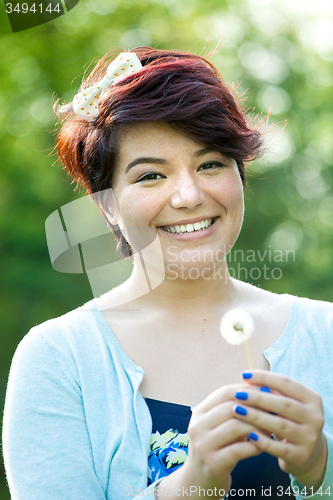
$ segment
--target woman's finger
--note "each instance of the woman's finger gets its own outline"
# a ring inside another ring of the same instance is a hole
[[[243,373],[243,378],[248,384],[263,387],[268,387],[277,391],[284,395],[304,403],[311,401],[317,397],[319,398],[318,394],[314,392],[300,383],[284,375],[274,373],[264,370],[253,370],[251,371],[247,371]]]
[[[227,401],[232,401],[234,397],[235,392],[242,390],[246,387],[243,382],[243,384],[236,384],[223,386],[219,388],[211,393],[202,401],[194,407],[197,412],[203,413],[207,412]]]
[[[202,424],[207,430],[211,430],[215,428],[223,423],[229,419],[234,417],[233,410],[234,401],[230,400],[223,403],[219,404],[215,406],[209,410],[201,414],[200,417]]]
[[[278,440],[267,436],[259,430],[251,431],[248,436],[248,440],[257,446],[262,452],[266,452],[275,457],[284,459],[288,457],[289,459],[296,454],[297,448],[295,445],[291,444],[285,440]]]
[[[214,449],[225,447],[235,442],[246,441],[248,434],[257,428],[250,423],[242,421],[236,418],[232,418],[215,428],[210,431],[206,436],[207,444]]]
[[[295,445],[284,440],[271,439],[259,431],[254,431],[249,434],[248,439],[251,442],[260,450],[278,458],[280,468],[285,472],[293,475],[296,477],[300,477],[305,474],[313,473],[314,469],[319,466],[319,480],[314,480],[318,485],[321,483],[325,470],[325,466],[327,458],[327,446],[325,438],[323,434],[320,435],[314,450],[310,451],[306,444]]]
[[[304,427],[302,424],[296,423],[279,415],[273,415],[269,413],[243,405],[235,404],[233,408],[235,417],[257,428],[258,430],[265,431],[270,435],[275,434],[281,438],[286,439],[295,443],[301,443],[304,438]]]
[[[261,388],[262,390],[254,390],[252,387],[247,390],[237,391],[234,396],[235,400],[248,406],[272,413],[274,413],[286,418],[303,424],[312,418],[312,408],[289,397],[267,391],[268,387]]]
[[[233,469],[238,463],[241,460],[251,457],[259,455],[263,452],[254,442],[250,440],[232,444],[215,452],[214,458],[214,462],[216,467],[216,471],[227,470],[231,473]]]
[[[216,449],[230,444],[239,440],[246,440],[246,435],[254,429],[253,425],[239,419],[235,418],[233,408],[234,404],[232,400],[219,405],[204,413],[193,411],[189,426],[189,434],[191,438],[201,442],[204,435],[205,445],[213,449]]]

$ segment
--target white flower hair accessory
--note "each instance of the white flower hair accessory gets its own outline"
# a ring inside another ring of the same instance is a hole
[[[107,68],[106,76],[96,84],[83,90],[74,97],[73,102],[73,109],[75,113],[89,121],[95,119],[99,114],[98,104],[101,98],[106,89],[114,84],[126,76],[139,70],[143,67],[136,54],[132,52],[122,52],[117,57]]]
[[[241,308],[236,308],[227,312],[222,318],[220,326],[220,331],[223,338],[230,344],[235,345],[239,345],[244,342],[245,342],[248,360],[250,369],[252,369],[252,364],[249,351],[248,340],[251,336],[254,330],[254,323],[252,317]]]

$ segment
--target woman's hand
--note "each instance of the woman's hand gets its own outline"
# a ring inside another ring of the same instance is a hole
[[[247,440],[248,433],[255,431],[255,427],[251,424],[236,418],[233,409],[235,392],[244,390],[246,384],[225,386],[215,391],[193,409],[188,431],[189,437],[189,448],[188,457],[183,467],[183,473],[187,484],[200,487],[207,490],[212,489],[228,492],[231,485],[231,472],[240,460],[262,453],[255,444]],[[221,494],[216,496],[221,499]]]
[[[252,442],[246,439],[250,432],[256,432],[256,426],[236,418],[233,409],[235,401],[234,396],[236,391],[244,391],[248,386],[244,384],[225,386],[215,391],[193,409],[188,431],[189,439],[189,447],[187,460],[182,467],[168,476],[160,483],[156,497],[160,500],[165,498],[172,499],[179,497],[178,491],[187,491],[186,496],[195,499],[206,497],[220,499],[228,493],[231,485],[231,472],[240,460],[261,454],[261,450]]]
[[[236,403],[233,408],[234,416],[241,421],[254,426],[259,430],[249,436],[251,440],[259,450],[264,451],[278,458],[279,465],[282,470],[293,475],[303,486],[311,487],[315,490],[319,488],[322,482],[325,472],[327,456],[327,444],[322,431],[324,420],[322,401],[319,395],[298,382],[287,377],[260,370],[254,370],[244,376],[249,385],[246,390],[235,393]],[[244,408],[247,413],[243,411],[239,408]]]

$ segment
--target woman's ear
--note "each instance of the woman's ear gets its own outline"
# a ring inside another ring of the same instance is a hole
[[[105,217],[110,224],[115,226],[119,225],[119,214],[116,201],[114,195],[112,188],[95,193],[94,192],[91,196],[93,200]]]

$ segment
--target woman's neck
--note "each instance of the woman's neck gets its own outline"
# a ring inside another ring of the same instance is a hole
[[[211,315],[215,312],[219,314],[241,302],[244,291],[244,286],[249,286],[231,277],[225,262],[219,263],[219,268],[212,266],[209,273],[206,266],[204,273],[196,279],[188,277],[184,279],[180,273],[176,276],[166,274],[164,267],[150,264],[142,265],[142,260],[137,257],[134,261],[133,271],[129,279],[119,286],[99,298],[99,304],[102,309],[125,308],[129,310],[154,311],[161,311],[180,314],[189,315],[194,311],[203,315]]]
[[[221,304],[228,306],[234,301],[238,291],[237,281],[230,277],[226,263],[224,262],[218,266],[206,271],[194,279],[190,276],[179,273],[177,276],[165,274],[163,269],[157,269],[147,265],[143,271],[142,266],[135,266],[132,274],[127,282],[127,286],[132,290],[142,290],[142,286],[143,280],[146,280],[150,292],[138,297],[137,302],[148,307],[157,308],[174,309],[177,302],[177,308],[181,307],[194,309],[215,309],[216,306],[221,307]]]

